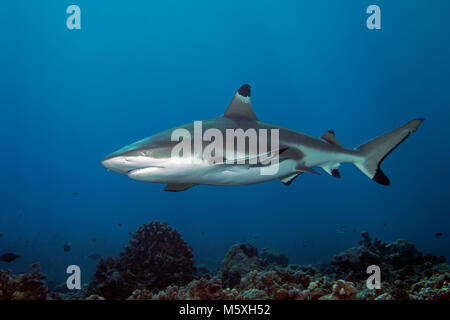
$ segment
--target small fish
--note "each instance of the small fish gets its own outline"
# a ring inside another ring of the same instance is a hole
[[[92,238],[91,240],[92,242],[96,242],[96,238]]]
[[[97,260],[101,258],[101,255],[98,253],[94,253],[90,255],[89,254],[88,258],[93,260]]]
[[[73,191],[72,195],[76,196],[80,194],[78,192],[74,192]]]
[[[307,244],[305,244],[304,243],[303,248],[307,248]]]
[[[117,225],[120,227],[122,227],[122,224],[120,223]]]
[[[1,238],[5,235],[3,233],[0,233],[0,238]]]
[[[38,262],[34,263],[32,263],[29,267],[30,270],[34,269],[40,266],[40,263]]]
[[[343,229],[346,227],[343,225],[341,225],[340,228]]]
[[[9,263],[19,258],[20,258],[20,256],[13,253],[6,253],[0,256],[0,261],[8,262]]]
[[[127,232],[129,233],[127,234],[131,236],[132,234],[132,232]]]
[[[384,223],[383,226],[386,227],[387,227],[387,223]]]
[[[64,244],[63,248],[65,252],[69,252],[71,249],[71,243],[66,241]]]
[[[444,236],[443,235],[443,233],[441,232],[435,233],[435,236],[438,237]]]
[[[257,236],[253,236],[254,241],[255,240],[259,239],[259,237]]]

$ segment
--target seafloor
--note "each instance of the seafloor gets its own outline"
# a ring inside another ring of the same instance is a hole
[[[281,253],[266,249],[259,253],[257,249],[249,244],[239,244],[233,245],[223,259],[220,270],[212,272],[203,267],[195,267],[192,250],[183,240],[178,232],[166,224],[154,221],[141,227],[135,232],[129,245],[117,258],[109,257],[99,261],[93,280],[78,290],[68,290],[65,283],[50,289],[46,285],[46,276],[40,272],[38,263],[31,265],[29,273],[15,274],[9,271],[0,270],[0,300],[74,300],[78,299],[99,300],[107,299],[156,300],[192,299],[205,300],[236,300],[259,299],[292,300],[450,300],[450,268],[444,258],[422,253],[409,242],[401,239],[389,244],[377,239],[372,240],[367,232],[363,232],[358,246],[346,250],[334,256],[328,265],[300,265],[288,264],[288,258]],[[381,289],[368,289],[366,282],[369,275],[365,271],[369,265],[378,265],[381,270]]]

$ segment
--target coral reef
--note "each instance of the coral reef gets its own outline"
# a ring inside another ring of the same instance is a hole
[[[250,244],[234,244],[226,254],[222,262],[220,274],[224,288],[233,288],[239,286],[242,277],[249,272],[255,270],[262,270],[264,263],[258,255],[257,249]]]
[[[192,280],[195,271],[192,250],[183,240],[178,232],[165,223],[153,222],[142,226],[134,233],[129,245],[116,259],[110,257],[100,260],[91,285],[92,292],[108,299],[124,299],[130,296],[134,290],[147,290],[162,289],[173,284],[182,285]]]
[[[450,268],[445,262],[444,258],[423,254],[407,241],[399,240],[392,243],[385,243],[377,239],[372,241],[368,233],[363,233],[358,247],[351,248],[335,255],[330,265],[287,265],[287,261],[281,253],[265,249],[260,257],[256,248],[248,244],[237,244],[232,246],[223,259],[221,269],[214,275],[204,272],[198,273],[197,278],[183,285],[174,283],[160,290],[149,288],[135,288],[128,299],[137,300],[176,300],[183,299],[192,300],[264,300],[268,299],[283,300],[395,300],[399,299],[422,300],[450,300],[449,282],[450,278]],[[371,264],[378,264],[382,271],[381,289],[369,289],[366,285],[366,267]]]
[[[270,249],[263,249],[260,255],[255,247],[249,244],[234,244],[224,256],[220,270],[212,272],[200,264],[196,271],[192,257],[192,250],[181,238],[179,233],[165,224],[152,222],[141,227],[134,235],[129,245],[118,258],[108,257],[99,261],[93,281],[88,285],[84,284],[82,290],[67,290],[64,284],[53,284],[53,290],[50,294],[42,280],[46,277],[38,270],[38,264],[32,265],[30,273],[15,275],[8,271],[0,271],[0,299],[80,299],[93,300],[116,299],[143,300],[358,300],[450,300],[450,266],[446,263],[444,258],[422,253],[408,241],[400,240],[390,243],[385,243],[378,239],[372,240],[367,232],[363,232],[359,246],[348,249],[334,256],[330,264],[306,265],[288,264],[288,258],[281,253]],[[367,276],[366,267],[372,264],[378,265],[381,270],[381,286],[377,289],[369,289],[366,284]]]
[[[450,288],[449,284],[450,278],[450,273],[446,273],[444,274],[436,274],[430,277],[416,283],[411,286],[411,291],[408,297],[412,300],[450,300]]]
[[[352,300],[355,298],[357,291],[352,282],[350,282],[340,279],[335,282],[332,287],[332,291],[330,294],[322,296],[319,300]]]
[[[279,251],[267,248],[264,248],[261,253],[261,258],[265,267],[276,266],[287,267],[288,265],[288,257]]]
[[[30,272],[15,275],[8,270],[6,271],[0,270],[0,300],[43,300],[47,299],[48,290],[43,280],[47,277],[40,272],[39,265],[40,264],[36,263],[30,266]]]
[[[361,235],[363,239],[359,242],[360,246],[348,249],[334,256],[331,262],[336,268],[337,276],[356,281],[360,281],[367,278],[366,268],[370,265],[378,265],[383,270],[389,270],[388,275],[390,280],[394,280],[405,277],[408,273],[421,274],[415,270],[411,270],[418,266],[422,266],[427,263],[431,266],[438,265],[446,261],[444,257],[435,257],[431,255],[424,255],[409,242],[404,240],[398,240],[392,243],[385,243],[378,239],[372,240],[367,232],[363,232]]]

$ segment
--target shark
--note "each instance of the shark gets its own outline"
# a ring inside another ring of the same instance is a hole
[[[267,130],[272,134],[276,129],[278,149],[270,149],[268,159],[276,157],[277,161],[267,163],[262,161],[250,163],[250,159],[260,156],[261,149],[253,150],[246,148],[243,152],[236,149],[236,145],[224,145],[222,152],[217,153],[223,161],[211,161],[198,152],[174,156],[173,149],[180,141],[173,139],[174,130],[181,129],[195,136],[195,122],[161,132],[128,145],[106,156],[100,163],[107,169],[125,175],[134,180],[148,182],[165,184],[165,191],[177,192],[186,190],[198,185],[230,186],[255,184],[277,179],[287,186],[304,173],[319,174],[314,168],[320,168],[333,177],[340,178],[339,168],[343,162],[353,164],[367,177],[384,186],[390,185],[390,181],[379,166],[387,156],[419,128],[424,119],[420,118],[412,120],[400,127],[377,137],[353,149],[343,147],[337,139],[333,130],[326,131],[322,136],[317,138],[294,130],[261,122],[254,113],[251,102],[251,87],[245,83],[235,93],[224,114],[218,117],[201,121],[202,129],[212,129],[226,136],[227,130],[242,129],[245,133],[249,130]],[[272,175],[261,174],[261,167],[277,166]],[[202,146],[206,147],[210,141],[202,141]],[[227,148],[234,148],[231,153]],[[236,156],[230,158],[230,154]]]

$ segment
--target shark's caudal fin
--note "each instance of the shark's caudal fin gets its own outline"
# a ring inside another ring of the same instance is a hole
[[[363,159],[354,163],[364,174],[376,182],[385,185],[390,185],[390,182],[388,178],[383,172],[380,167],[381,162],[397,147],[409,136],[411,132],[415,132],[423,121],[425,119],[416,119],[409,122],[403,126],[380,136],[356,148],[356,150]]]

